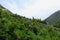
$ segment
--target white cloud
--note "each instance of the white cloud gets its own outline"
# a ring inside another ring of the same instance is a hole
[[[6,6],[7,4],[6,8],[10,10],[11,12],[20,14],[21,12],[21,11],[18,7],[15,1],[13,0],[11,2],[8,0],[3,0],[5,1],[2,0],[2,1]]]
[[[25,16],[29,18],[36,17],[36,18],[41,18],[44,19],[53,13],[52,13],[60,9],[59,7],[60,7],[60,0],[22,0],[25,1],[23,6],[22,6],[22,8],[18,8],[18,5],[17,4],[18,4],[18,1],[16,5],[16,0],[13,0],[12,2],[9,2],[8,0],[4,0],[7,6],[8,9],[15,13],[19,14],[19,15]],[[7,1],[8,1],[8,2]],[[21,1],[20,2],[21,2]]]
[[[29,6],[28,2],[26,4],[24,4],[24,9],[23,9],[23,13],[25,13],[24,15],[28,17],[32,17],[33,15],[34,17],[38,17],[39,18],[39,17],[42,17],[42,16],[45,17],[45,14],[47,16],[48,13],[48,10],[49,10],[49,12],[51,12],[55,10],[56,11],[57,7],[60,7],[60,0],[35,0],[35,1],[33,1],[33,3],[30,4]],[[53,10],[51,11],[51,10]],[[45,11],[46,11],[46,12]],[[45,12],[45,13],[44,13]],[[50,15],[50,14],[49,14]]]

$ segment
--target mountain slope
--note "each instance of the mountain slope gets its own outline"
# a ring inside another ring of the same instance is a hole
[[[60,40],[60,31],[57,30],[56,28],[53,27],[48,25],[41,25],[46,22],[44,22],[42,23],[42,21],[38,19],[33,18],[33,19],[29,19],[18,15],[16,14],[13,14],[12,12],[9,11],[10,11],[5,9],[5,8],[2,7],[2,6],[0,7],[0,40]],[[2,8],[1,7],[2,7]],[[4,9],[4,10],[3,9]],[[41,23],[41,24],[40,24]]]
[[[58,11],[57,11],[46,19],[45,21],[47,21],[50,25],[54,25],[59,24],[60,26],[60,10]]]

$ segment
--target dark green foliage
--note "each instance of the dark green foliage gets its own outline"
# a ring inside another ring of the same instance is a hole
[[[5,37],[1,36],[0,35],[0,40],[5,40]]]
[[[59,28],[60,28],[60,23],[57,23],[53,26]]]
[[[6,10],[1,10],[5,8],[1,7],[3,8],[0,7],[0,40],[60,40],[60,31],[59,31],[55,28],[51,26],[47,25],[48,24],[44,21],[39,20],[41,19],[34,19],[36,18],[30,19],[17,15],[18,14],[12,14],[10,11]],[[45,23],[45,27],[44,25]]]

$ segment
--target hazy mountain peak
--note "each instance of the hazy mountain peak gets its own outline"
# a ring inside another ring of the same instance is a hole
[[[54,24],[54,25],[58,23],[60,23],[60,10],[57,11],[47,18],[46,21],[50,24]]]

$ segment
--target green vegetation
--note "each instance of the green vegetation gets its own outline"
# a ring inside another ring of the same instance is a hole
[[[47,18],[45,21],[48,22],[49,25],[52,25],[58,28],[60,28],[60,10],[58,11],[57,11]]]
[[[60,40],[60,30],[59,32],[56,28],[49,25],[46,25],[48,24],[44,21],[39,20],[41,19],[34,19],[36,18],[30,19],[26,18],[18,15],[16,14],[11,13],[10,11],[6,9],[4,11],[3,9],[5,8],[1,7],[0,8],[0,40]]]

